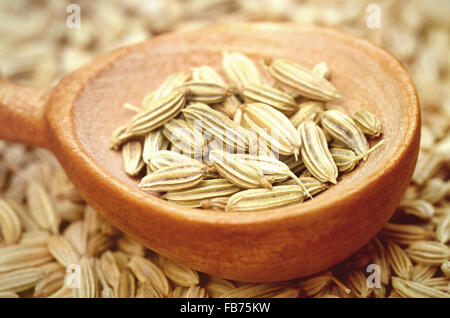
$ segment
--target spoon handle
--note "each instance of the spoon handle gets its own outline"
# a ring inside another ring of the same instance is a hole
[[[46,89],[20,85],[1,79],[0,80],[0,139],[6,140],[44,147],[48,147],[48,130],[44,112],[50,94],[50,90]]]

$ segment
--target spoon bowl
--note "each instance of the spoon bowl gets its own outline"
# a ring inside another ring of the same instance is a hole
[[[391,217],[411,179],[419,150],[420,116],[417,95],[411,79],[399,61],[382,49],[365,40],[330,28],[264,23],[209,27],[200,31],[160,36],[139,44],[115,50],[100,57],[62,79],[58,85],[50,90],[19,86],[5,81],[0,81],[0,138],[46,147],[53,152],[86,202],[118,228],[156,252],[208,274],[241,281],[266,282],[285,280],[308,275],[325,269],[347,258],[370,240]],[[267,56],[290,58],[308,67],[325,60],[332,70],[332,82],[342,97],[332,103],[343,107],[351,113],[362,107],[376,114],[382,122],[384,144],[354,170],[340,178],[339,183],[303,204],[272,210],[245,213],[213,211],[181,207],[144,192],[137,187],[139,180],[131,178],[123,171],[121,153],[110,149],[110,138],[115,128],[127,122],[134,113],[122,107],[125,102],[138,104],[147,93],[155,89],[170,74],[206,64],[223,73],[221,59],[223,50],[242,52],[257,61]]]

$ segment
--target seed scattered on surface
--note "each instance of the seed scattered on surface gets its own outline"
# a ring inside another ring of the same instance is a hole
[[[137,141],[129,141],[122,147],[122,152],[124,167],[125,172],[131,176],[135,176],[139,174],[145,165],[145,163],[142,158],[142,146],[141,142]]]
[[[376,138],[380,136],[381,132],[381,123],[379,119],[372,113],[363,109],[359,109],[352,117],[357,126],[367,135],[371,138]]]
[[[320,127],[311,121],[301,123],[298,129],[301,140],[301,151],[302,159],[306,167],[312,174],[315,177],[322,182],[329,182],[336,184],[337,182],[338,170],[331,154],[328,148],[325,137]]]
[[[232,82],[236,87],[247,86],[253,84],[262,84],[262,80],[259,71],[253,61],[245,55],[238,52],[229,53],[224,51],[223,56],[222,65],[227,75]]]
[[[299,185],[281,185],[272,187],[272,189],[252,189],[239,192],[231,196],[227,203],[226,211],[235,211],[237,212],[254,211],[277,208],[283,207],[289,205],[298,204],[302,202],[304,198],[304,191]]]
[[[203,180],[207,173],[208,168],[203,163],[189,163],[185,164],[177,164],[162,168],[144,177],[139,185],[140,188],[145,191],[167,191],[185,189],[193,187]]]
[[[280,83],[296,90],[303,96],[309,98],[324,101],[331,101],[340,97],[335,87],[327,80],[304,67],[287,59],[266,59],[265,62],[268,66],[269,73]]]
[[[275,180],[273,178],[265,176],[263,171],[259,167],[252,165],[244,160],[240,160],[234,155],[218,150],[212,150],[210,153],[209,158],[220,175],[239,187],[246,189],[259,188],[261,187],[270,189],[272,188],[272,184]]]
[[[369,144],[362,131],[360,130],[349,116],[342,112],[337,110],[328,110],[323,113],[322,117],[321,122],[323,128],[330,136],[346,145],[349,148],[354,151],[356,155],[360,155],[366,153],[369,149]],[[362,159],[366,161],[366,156]]]
[[[125,133],[126,133],[138,136],[143,136],[160,127],[173,118],[177,116],[186,103],[186,95],[190,92],[187,90],[182,91],[176,91],[155,101],[146,109],[132,117],[126,128]]]
[[[253,84],[245,87],[241,90],[241,94],[244,98],[247,103],[258,102],[271,106],[281,112],[286,114],[290,114],[297,110],[298,107],[294,99],[289,95],[269,85],[263,84],[259,85]]]
[[[260,103],[251,103],[243,106],[242,110],[244,119],[249,126],[255,130],[260,137],[267,141],[272,150],[284,155],[289,155],[293,154],[297,158],[299,154],[301,143],[300,139],[294,126],[285,115],[274,108],[268,105]]]
[[[187,91],[187,96],[186,96],[189,101],[205,103],[218,103],[224,101],[226,97],[232,94],[232,91],[227,87],[217,83],[218,82],[198,81],[190,81],[178,87],[182,91]]]

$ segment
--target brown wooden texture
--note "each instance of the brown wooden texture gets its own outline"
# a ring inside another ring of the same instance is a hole
[[[42,146],[46,147],[48,139],[46,123],[44,113],[45,106],[48,98],[49,90],[39,88],[17,85],[8,81],[0,79],[0,138],[12,141]]]
[[[389,219],[410,181],[417,157],[420,137],[420,115],[415,88],[409,76],[401,64],[387,52],[366,41],[330,28],[308,27],[289,24],[244,24],[212,27],[200,31],[162,36],[143,43],[113,51],[94,60],[86,66],[64,78],[53,90],[46,111],[49,133],[47,143],[58,158],[76,187],[90,205],[123,231],[157,252],[206,273],[232,279],[255,282],[284,280],[307,275],[327,268],[343,260],[356,251],[371,239]],[[130,178],[123,172],[121,154],[108,148],[112,131],[132,117],[132,113],[121,106],[125,102],[138,104],[146,93],[156,88],[168,74],[207,63],[221,72],[222,50],[240,51],[257,60],[265,56],[286,57],[310,67],[321,61],[326,61],[332,70],[332,81],[342,97],[334,103],[351,111],[361,108],[374,112],[382,120],[384,145],[353,171],[343,177],[338,184],[304,204],[264,212],[230,213],[183,208],[143,192],[137,186],[138,180]],[[0,116],[9,115],[10,129],[20,135],[19,125],[30,121],[36,124],[36,119],[16,116],[8,110],[0,110]],[[41,143],[46,131],[37,124],[35,132],[44,134],[33,139],[28,133],[13,140]],[[8,121],[1,119],[0,123],[8,125]],[[4,132],[1,137],[10,138]]]

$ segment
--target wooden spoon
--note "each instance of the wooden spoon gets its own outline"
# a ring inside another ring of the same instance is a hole
[[[80,193],[91,206],[120,229],[155,251],[203,272],[235,280],[258,282],[280,281],[307,275],[323,270],[345,259],[364,245],[379,231],[392,215],[410,181],[418,154],[420,133],[420,115],[417,96],[413,83],[401,63],[384,50],[366,41],[330,28],[281,24],[242,24],[207,28],[200,31],[160,36],[143,43],[115,50],[102,56],[62,79],[55,88],[48,90],[20,86],[4,81],[0,81],[0,138],[49,148],[56,156]],[[242,213],[229,213],[181,207],[141,191],[137,186],[139,180],[128,177],[123,170],[120,152],[110,150],[110,137],[115,128],[127,122],[133,113],[121,106],[126,102],[138,104],[149,91],[154,90],[170,73],[188,70],[192,67],[207,64],[221,71],[222,50],[242,52],[257,60],[267,56],[290,58],[308,67],[325,60],[332,69],[332,81],[342,97],[334,102],[351,112],[363,107],[379,116],[383,127],[384,144],[352,172],[345,175],[337,185],[303,204],[269,211]]]

